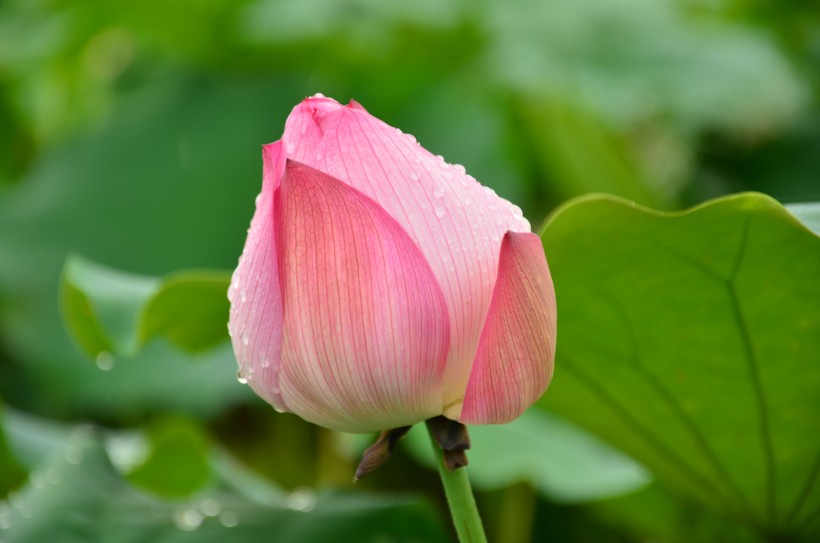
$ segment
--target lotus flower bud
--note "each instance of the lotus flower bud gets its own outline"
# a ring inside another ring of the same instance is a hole
[[[323,427],[350,432],[368,432],[411,425],[440,415],[465,424],[505,423],[517,417],[545,391],[552,376],[556,337],[556,307],[553,286],[542,244],[518,208],[474,180],[460,165],[451,165],[419,146],[413,138],[375,118],[354,101],[346,106],[317,94],[298,105],[289,116],[282,139],[264,147],[263,184],[244,249],[229,290],[231,307],[229,327],[241,378],[277,410],[292,412]]]

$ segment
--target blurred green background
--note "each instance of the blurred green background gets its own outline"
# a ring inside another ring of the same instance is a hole
[[[387,466],[353,487],[351,475],[366,440],[318,429],[290,415],[278,415],[236,381],[234,359],[227,343],[191,356],[162,340],[152,341],[136,357],[84,357],[66,334],[58,304],[61,269],[70,254],[142,276],[161,276],[184,268],[231,269],[241,251],[261,177],[261,145],[279,138],[289,110],[305,96],[320,92],[344,102],[353,97],[377,117],[416,136],[427,149],[465,167],[478,179],[521,207],[536,229],[556,206],[575,196],[602,191],[660,210],[677,210],[726,194],[755,189],[786,203],[820,201],[820,6],[811,0],[446,0],[385,1],[375,0],[127,0],[117,1],[1,0],[0,5],[0,422],[0,541],[353,541],[447,541],[453,538],[428,450],[413,437]],[[732,522],[656,483],[647,470],[549,410],[538,410],[510,427],[474,429],[473,476],[491,540],[509,542],[758,541],[735,532]],[[140,293],[115,290],[114,306]],[[15,528],[28,517],[38,528]]]

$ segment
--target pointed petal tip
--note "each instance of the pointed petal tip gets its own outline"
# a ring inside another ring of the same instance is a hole
[[[540,238],[533,233],[507,232],[502,240],[499,259],[498,276],[465,395],[459,421],[469,424],[492,424],[509,422],[519,416],[545,392],[552,378],[555,352],[557,315],[553,283]]]

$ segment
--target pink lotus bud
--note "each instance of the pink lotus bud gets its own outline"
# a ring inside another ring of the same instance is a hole
[[[556,307],[552,281],[540,239],[532,233],[520,210],[468,175],[462,166],[448,164],[419,146],[413,138],[371,116],[355,101],[347,106],[317,94],[298,105],[289,116],[282,139],[264,147],[264,180],[244,250],[230,287],[231,310],[229,327],[242,380],[279,411],[290,411],[311,422],[340,431],[365,432],[402,427],[440,415],[468,424],[504,423],[516,418],[544,392],[552,376],[556,336]]]

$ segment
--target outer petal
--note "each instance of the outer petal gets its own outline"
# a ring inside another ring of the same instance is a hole
[[[375,201],[400,224],[418,246],[432,269],[444,295],[451,324],[451,346],[444,379],[445,385],[441,401],[442,407],[459,400],[465,388],[495,282],[501,236],[508,231],[529,231],[529,226],[519,209],[478,183],[459,166],[451,166],[418,145],[413,137],[402,133],[372,116],[357,104],[343,106],[325,97],[313,97],[296,107],[288,120],[283,138],[288,156],[338,178]]]
[[[546,389],[552,377],[556,340],[556,301],[551,277],[540,239],[533,233],[508,233],[504,237],[501,247],[497,281],[465,395],[460,421],[467,424],[505,423],[514,419],[539,398]]]
[[[305,165],[289,160],[276,203],[279,214],[280,271],[284,288],[284,324],[281,389],[289,409],[309,421],[341,431],[364,432],[394,428],[422,421],[440,413],[441,380],[449,344],[449,324],[444,298],[429,265],[403,228],[374,201],[338,180]]]
[[[274,196],[284,169],[285,158],[281,148],[281,141],[265,146],[263,154],[264,160],[263,188],[256,202],[256,211],[252,220],[245,246],[237,268],[234,272],[228,294],[231,304],[229,328],[236,358],[239,365],[239,377],[248,381],[257,394],[281,411],[288,409],[279,392],[279,370],[281,354],[282,322],[282,298],[276,250],[276,238],[274,210]]]

